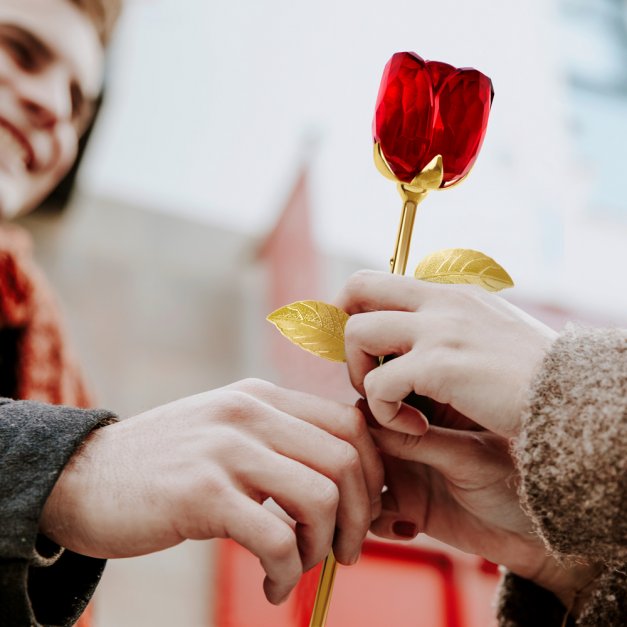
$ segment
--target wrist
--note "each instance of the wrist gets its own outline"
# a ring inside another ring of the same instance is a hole
[[[63,547],[80,552],[86,535],[84,510],[89,508],[90,493],[96,487],[90,484],[90,467],[89,460],[92,456],[92,449],[105,434],[106,429],[97,428],[92,431],[76,450],[59,475],[55,484],[43,507],[39,523],[40,532],[48,538]]]
[[[561,563],[553,558],[548,558],[540,572],[531,579],[535,584],[549,590],[557,597],[572,616],[577,617],[588,599],[603,568],[601,563],[574,563]]]

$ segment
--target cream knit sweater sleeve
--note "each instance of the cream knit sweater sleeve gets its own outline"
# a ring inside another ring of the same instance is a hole
[[[592,592],[577,621],[568,623],[587,627],[627,625],[627,330],[609,329],[590,330],[569,326],[553,345],[532,388],[520,435],[513,444],[513,454],[521,477],[520,494],[523,505],[533,521],[535,529],[552,554],[565,559],[602,560],[606,568],[593,585]],[[521,627],[525,625],[560,626],[566,610],[554,596],[526,581],[508,573],[503,583],[499,601],[499,626],[504,627]]]

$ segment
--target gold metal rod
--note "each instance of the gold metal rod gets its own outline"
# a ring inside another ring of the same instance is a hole
[[[393,255],[390,261],[391,271],[393,274],[404,275],[406,269],[417,206],[417,202],[409,199],[404,202],[403,209],[397,235],[396,243]]]
[[[332,550],[325,559],[322,568],[313,608],[309,627],[325,627],[330,604],[332,590],[336,572],[336,561]]]

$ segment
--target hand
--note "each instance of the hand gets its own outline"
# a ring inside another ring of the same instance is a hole
[[[125,557],[144,554],[167,548],[187,539],[232,538],[258,556],[267,575],[264,585],[265,594],[273,604],[285,599],[302,574],[325,557],[332,545],[338,560],[345,564],[355,563],[371,520],[379,514],[384,470],[360,412],[352,407],[275,386],[262,381],[250,380],[180,400],[93,432],[62,473],[45,505],[40,530],[60,545],[80,553],[98,557]],[[293,526],[261,505],[270,496],[296,522]]]
[[[363,271],[355,274],[346,285],[336,304],[352,315],[346,327],[346,354],[351,381],[356,389],[367,398],[374,417],[383,425],[397,431],[420,435],[428,428],[424,416],[401,401],[412,392],[449,405],[478,424],[501,436],[512,437],[518,433],[526,396],[532,380],[557,334],[550,329],[499,297],[472,286],[440,285],[384,273]],[[380,355],[398,356],[378,368]]]
[[[384,457],[387,490],[383,495],[383,509],[381,515],[371,526],[371,531],[382,537],[392,539],[408,539],[421,532],[466,552],[479,555],[493,562],[503,565],[511,571],[553,592],[568,607],[577,592],[593,579],[599,567],[594,564],[557,562],[534,532],[530,520],[521,508],[516,490],[518,478],[508,451],[508,440],[486,431],[458,430],[462,424],[472,424],[449,407],[433,404],[428,415],[431,425],[423,437],[403,434],[383,428],[371,428],[371,432]],[[361,407],[367,415],[367,405],[361,400]]]

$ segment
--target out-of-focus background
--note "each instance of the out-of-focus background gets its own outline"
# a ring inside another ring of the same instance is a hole
[[[479,248],[508,269],[518,286],[505,296],[559,327],[568,318],[613,324],[627,321],[627,184],[623,165],[627,159],[627,3],[622,0],[529,0],[519,3],[478,0],[299,1],[295,0],[130,0],[111,49],[105,106],[91,141],[70,206],[62,213],[39,212],[22,221],[35,234],[37,253],[61,295],[75,341],[100,404],[127,416],[169,400],[253,375],[286,382],[286,366],[276,359],[278,348],[264,318],[280,295],[289,295],[294,269],[314,297],[330,299],[353,270],[364,267],[387,270],[401,203],[392,184],[377,173],[372,162],[371,119],[383,66],[394,51],[412,50],[427,58],[478,68],[493,79],[496,95],[483,151],[469,180],[456,189],[431,195],[418,214],[410,269],[424,254],[449,247]],[[190,543],[148,558],[110,562],[96,600],[95,627],[167,626],[215,627],[215,585],[223,574],[216,568],[215,543]],[[297,231],[290,246],[277,224],[286,210]],[[475,563],[458,556],[462,570]]]

